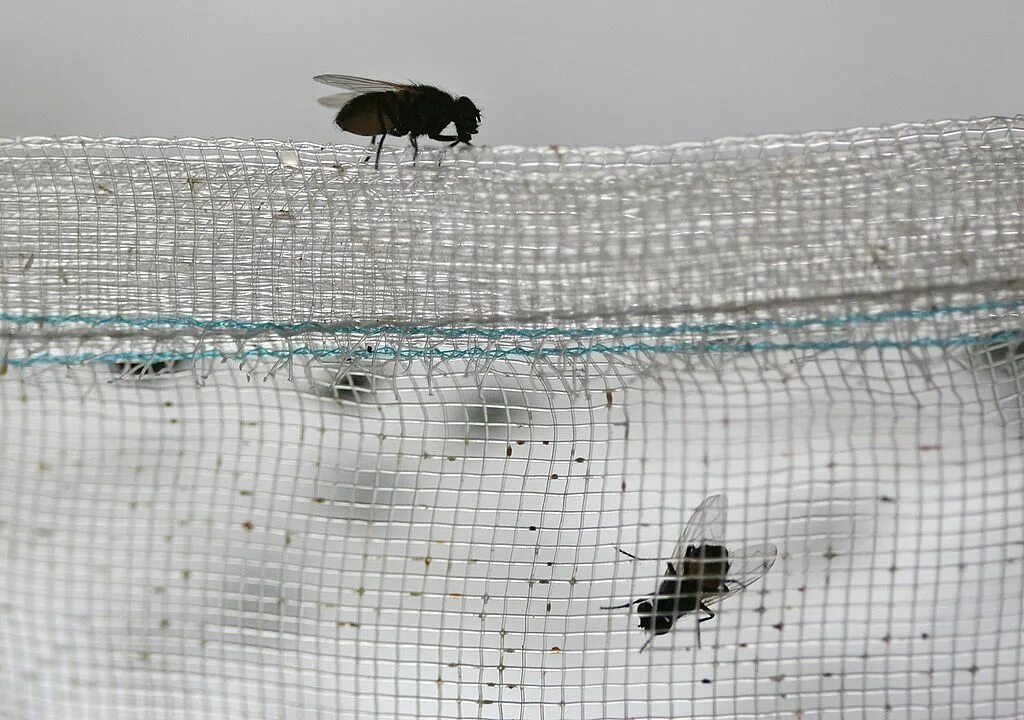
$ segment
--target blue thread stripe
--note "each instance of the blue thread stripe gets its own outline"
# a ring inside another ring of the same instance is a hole
[[[728,343],[678,343],[662,345],[635,343],[623,345],[599,345],[565,348],[517,348],[497,349],[487,348],[408,350],[380,347],[371,352],[361,348],[318,349],[303,347],[290,350],[278,350],[258,346],[234,355],[211,350],[197,353],[168,352],[151,354],[138,353],[58,355],[42,354],[25,359],[9,359],[8,364],[13,367],[26,367],[32,365],[79,365],[89,363],[143,363],[214,359],[238,361],[255,358],[286,359],[290,357],[304,357],[321,359],[342,358],[373,358],[385,360],[444,359],[524,359],[594,355],[621,355],[637,353],[663,354],[680,353],[746,353],[780,351],[808,351],[935,348],[942,349],[1024,341],[1024,332],[1005,332],[982,337],[964,336],[949,338],[922,338],[904,341],[889,339],[866,341],[839,340],[831,341]]]
[[[511,338],[541,339],[550,337],[576,339],[596,337],[620,337],[639,336],[662,337],[685,333],[702,334],[780,330],[794,330],[818,327],[826,328],[883,323],[902,320],[923,320],[943,316],[975,314],[982,312],[1007,312],[1024,308],[1024,299],[1012,301],[992,301],[966,306],[939,307],[926,310],[904,310],[826,318],[812,318],[788,321],[756,321],[741,323],[714,323],[698,325],[683,324],[663,326],[648,326],[640,325],[620,327],[574,328],[549,327],[532,329],[508,327],[499,328],[426,325],[420,326],[375,325],[371,326],[339,325],[318,322],[286,323],[249,323],[233,320],[203,321],[185,317],[136,318],[121,316],[97,317],[82,315],[48,316],[32,316],[0,314],[0,321],[16,324],[58,325],[81,324],[97,327],[116,325],[139,328],[168,327],[189,328],[206,332],[221,330],[232,331],[293,333],[318,332],[333,334],[356,334],[364,336],[395,335],[407,337],[427,336],[445,339],[474,338],[494,339]]]

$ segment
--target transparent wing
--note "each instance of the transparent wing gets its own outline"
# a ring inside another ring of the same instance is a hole
[[[705,604],[714,604],[741,591],[763,577],[772,568],[777,556],[777,549],[775,544],[768,544],[744,547],[734,551],[730,550],[728,556],[730,567],[724,583],[727,589],[716,593],[703,595],[702,599]]]
[[[354,93],[360,93],[405,90],[415,87],[415,85],[395,83],[347,75],[327,74],[314,76],[314,80],[323,84],[344,89]]]
[[[351,100],[359,95],[359,93],[345,92],[322,97],[318,99],[318,103],[325,107],[334,108],[341,108]]]
[[[723,542],[724,529],[727,513],[727,503],[725,495],[713,495],[708,497],[697,507],[683,531],[671,557],[677,562],[681,561],[689,545],[699,545],[708,541],[720,544]]]

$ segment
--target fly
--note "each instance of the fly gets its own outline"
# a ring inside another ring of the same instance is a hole
[[[717,616],[709,606],[739,592],[759,579],[772,567],[778,551],[772,543],[730,550],[722,543],[728,506],[724,495],[713,495],[705,499],[694,512],[682,533],[668,562],[665,576],[653,596],[634,600],[622,605],[600,608],[606,610],[629,608],[635,604],[639,620],[639,627],[650,635],[641,648],[641,653],[656,636],[668,633],[681,616],[690,613],[707,613],[697,619],[697,640],[700,648],[700,624]],[[636,560],[644,559],[620,549],[621,553]]]

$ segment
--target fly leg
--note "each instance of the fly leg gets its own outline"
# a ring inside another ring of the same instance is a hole
[[[698,618],[697,625],[697,630],[698,648],[701,648],[700,628],[700,624],[717,616],[713,611],[702,602],[700,602],[699,609],[709,614],[704,617]]]
[[[414,151],[413,159],[414,165],[418,155],[418,146],[417,137],[410,134],[410,142],[412,146]]]
[[[381,130],[381,138],[377,146],[375,162],[375,170],[379,168],[379,161],[384,140],[388,132],[385,122],[385,116],[392,122],[393,126],[397,126],[397,120],[389,109],[385,107],[382,101],[377,101],[377,112],[378,120]]]
[[[458,136],[436,134],[427,136],[431,139],[444,142],[450,142],[450,146],[453,147],[461,142],[467,145],[472,145],[469,141],[460,140]]]
[[[371,147],[375,146],[376,144],[376,135],[373,135],[371,139]],[[369,160],[370,156],[369,154],[364,158],[363,162],[367,162]]]
[[[666,560],[666,558],[642,558],[628,552],[622,549],[617,547],[616,549],[621,553],[632,559],[639,561],[649,561],[653,560],[655,561]]]
[[[615,606],[602,606],[598,609],[605,610],[624,609],[640,603],[648,598],[639,598],[641,599],[634,600],[621,605]]]

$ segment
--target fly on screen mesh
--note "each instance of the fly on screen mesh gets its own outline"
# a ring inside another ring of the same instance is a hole
[[[994,118],[634,149],[506,148],[412,152],[386,147],[376,171],[363,148],[268,141],[61,138],[0,142],[0,716],[7,718],[851,718],[1019,718],[1024,716],[1024,217],[1024,119]]]

